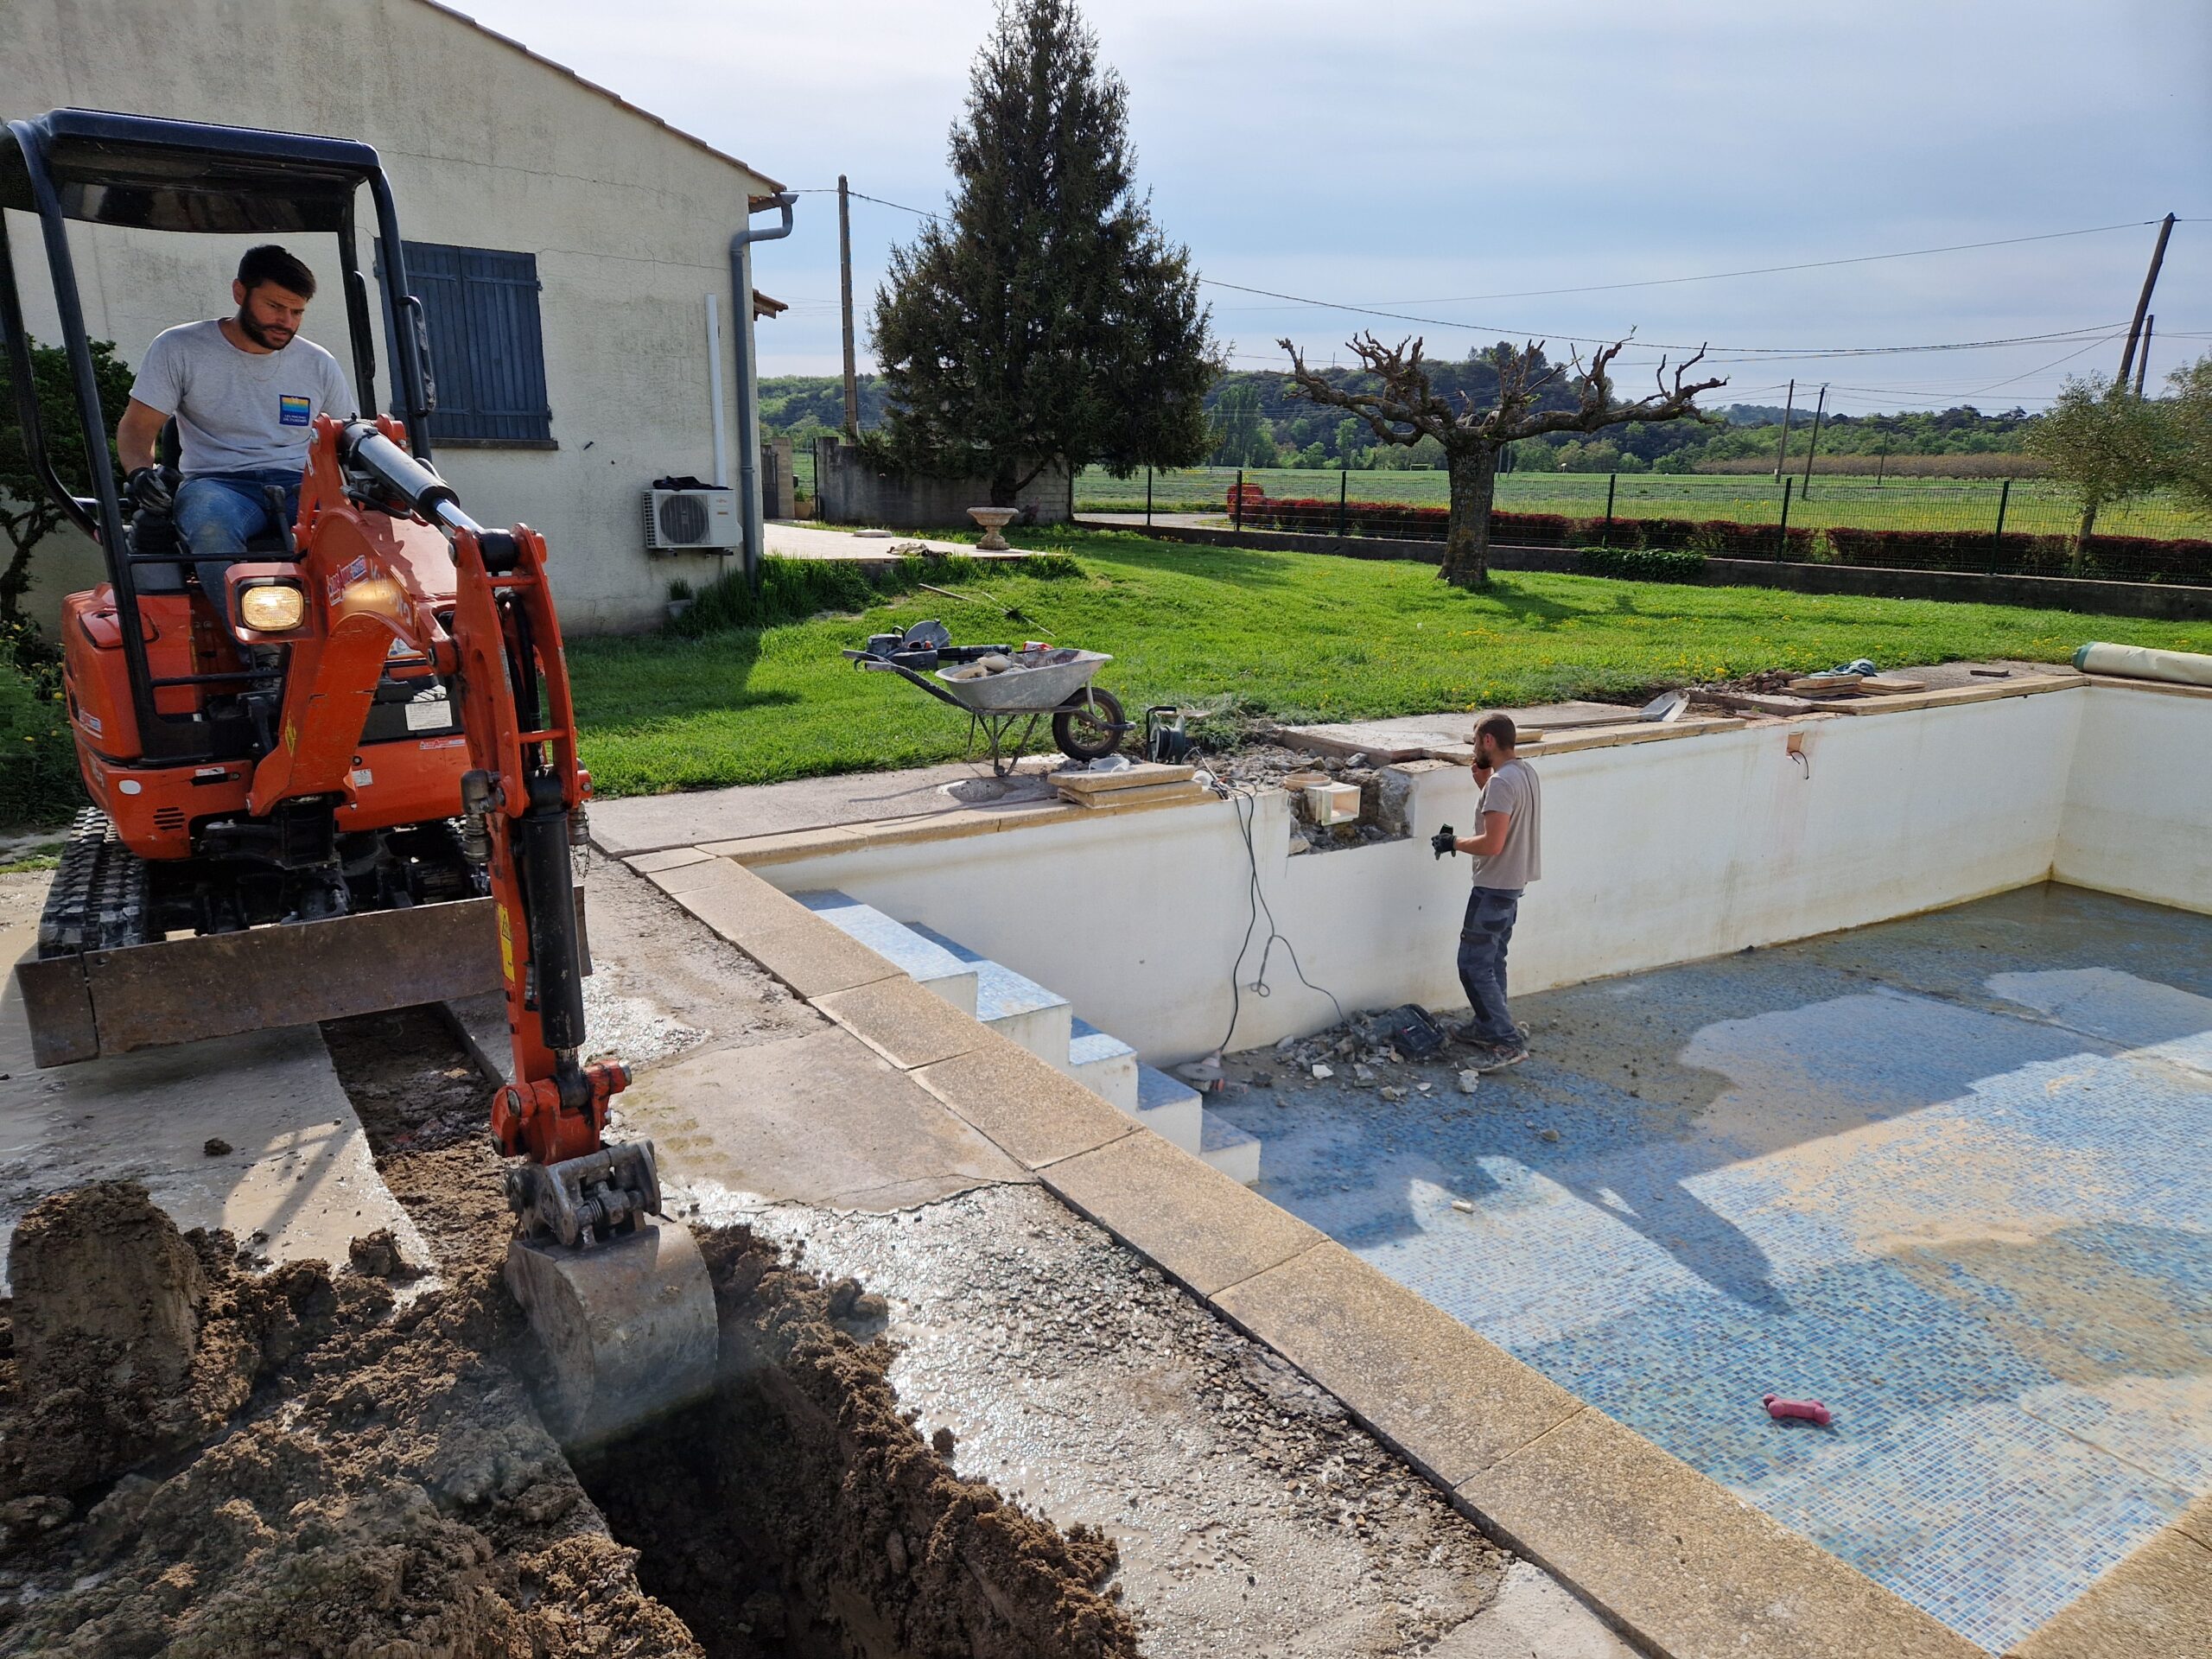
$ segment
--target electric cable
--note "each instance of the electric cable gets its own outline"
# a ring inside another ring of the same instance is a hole
[[[1262,1000],[1273,994],[1267,983],[1267,971],[1274,944],[1281,942],[1301,985],[1329,998],[1340,1025],[1348,1018],[1335,994],[1313,982],[1305,974],[1293,943],[1281,932],[1260,879],[1251,825],[1256,815],[1256,792],[1249,789],[1217,785],[1217,791],[1232,803],[1248,856],[1248,899],[1250,908],[1247,928],[1230,972],[1232,1008],[1228,1027],[1217,1052],[1226,1052],[1241,1012],[1241,992],[1238,976],[1262,913],[1265,914],[1270,928],[1250,990]]]

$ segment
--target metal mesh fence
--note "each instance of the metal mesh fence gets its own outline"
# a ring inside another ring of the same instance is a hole
[[[1522,474],[1498,478],[1491,536],[1500,544],[1687,550],[1711,556],[2000,574],[2075,575],[2148,582],[2212,582],[2212,517],[2163,492],[2104,507],[2089,537],[2076,544],[2079,512],[2049,480],[1889,479],[1817,474],[1814,477],[1674,474]],[[1077,480],[1077,512],[1136,517],[1148,510],[1154,518],[1354,537],[1440,541],[1448,519],[1448,481],[1444,473],[1198,468],[1116,480],[1092,472]]]

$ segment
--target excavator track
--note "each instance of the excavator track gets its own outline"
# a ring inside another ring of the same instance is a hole
[[[94,807],[79,810],[63,848],[40,923],[36,954],[43,960],[148,943],[149,890],[145,865],[117,836],[107,816]]]

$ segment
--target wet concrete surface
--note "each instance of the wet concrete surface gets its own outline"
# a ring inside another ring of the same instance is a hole
[[[1235,1058],[1218,1109],[1265,1141],[1263,1192],[1548,1375],[1993,1650],[2022,1638],[2212,1484],[2212,919],[2053,885],[1784,947],[1575,987],[1516,1002],[1535,1058],[1460,1093],[1461,1054],[1357,1077],[1341,1058],[1326,1082],[1268,1051]],[[1759,1402],[1765,1393],[1821,1397],[1835,1414],[1829,1427],[1770,1422]]]

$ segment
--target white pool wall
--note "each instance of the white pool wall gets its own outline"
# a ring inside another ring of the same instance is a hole
[[[1537,758],[1544,785],[1544,877],[1528,892],[1513,944],[1510,982],[1517,995],[1867,924],[2053,878],[2190,909],[2212,910],[2212,700],[2092,686],[1923,710],[1794,721]],[[1224,803],[861,850],[761,866],[760,873],[787,892],[836,887],[903,920],[920,920],[1068,996],[1080,1013],[1163,1064],[1210,1051],[1230,1028],[1230,968],[1248,925],[1250,868],[1234,805]],[[1433,859],[1426,838],[1442,822],[1471,829],[1477,791],[1464,771],[1438,769],[1414,779],[1412,840],[1291,857],[1288,798],[1273,791],[1248,802],[1261,885],[1306,976],[1351,1010],[1414,1001],[1440,1009],[1464,1006],[1452,961],[1470,874],[1465,858]],[[1280,943],[1268,965],[1269,996],[1241,991],[1231,1046],[1243,1049],[1315,1029],[1334,1018],[1327,999],[1301,987]],[[1239,978],[1249,986],[1268,925],[1263,913]]]

